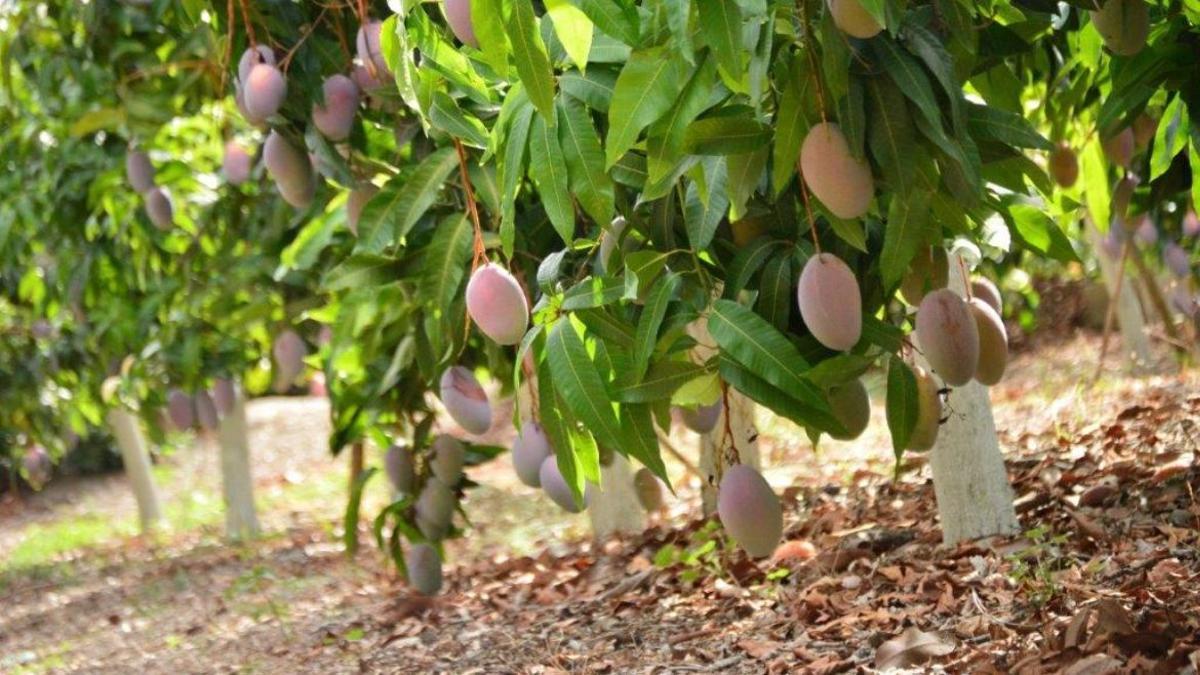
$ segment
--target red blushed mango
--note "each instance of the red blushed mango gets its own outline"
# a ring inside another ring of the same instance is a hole
[[[137,193],[142,194],[154,187],[155,171],[147,153],[136,150],[129,150],[126,156],[126,162],[127,176],[129,183]]]
[[[254,119],[265,119],[276,113],[282,105],[287,94],[287,82],[282,72],[274,65],[261,63],[252,67],[246,80],[243,84],[243,99],[246,110]]]
[[[946,287],[949,273],[948,258],[944,248],[940,246],[932,246],[921,250],[913,257],[909,270],[901,280],[900,293],[908,304],[915,306],[919,305],[925,294],[930,291]]]
[[[997,384],[1001,379],[1006,368],[1008,353],[1008,342],[1006,330],[999,314],[984,300],[979,297],[973,297],[967,302],[975,320],[979,337],[979,355],[977,368],[974,378],[983,385],[990,386]]]
[[[874,187],[873,179],[869,166],[864,158],[856,158],[851,154],[847,139],[836,123],[818,123],[810,129],[801,146],[800,158],[801,172],[804,180],[815,196],[837,217],[845,219],[859,218],[867,212],[873,195]]]
[[[540,476],[541,464],[549,457],[553,456],[553,451],[545,434],[540,424],[535,421],[529,420],[524,422],[512,448],[512,461],[514,469],[522,483],[531,487],[541,487]]]
[[[491,426],[491,409],[487,395],[471,371],[461,366],[454,366],[445,371],[440,382],[440,397],[449,414],[466,432],[476,435],[486,433]]]
[[[467,310],[474,322],[484,334],[500,345],[517,345],[524,336],[529,320],[528,304],[524,293],[516,279],[505,268],[493,263],[477,268],[469,280],[466,291]]]
[[[428,544],[423,543],[411,545],[405,557],[409,583],[415,590],[424,595],[434,595],[439,592],[443,584],[441,561],[436,549]]]
[[[252,166],[252,159],[248,152],[235,142],[231,141],[225,144],[222,169],[226,179],[231,185],[241,185],[249,179]]]
[[[878,34],[883,28],[869,12],[864,8],[859,0],[828,0],[828,5],[835,25],[846,34],[861,39],[868,39]]]
[[[168,394],[167,403],[168,415],[171,422],[177,431],[183,431],[191,428],[195,421],[193,402],[192,397],[178,389],[173,389]]]
[[[430,461],[430,467],[433,475],[446,485],[451,486],[456,486],[462,476],[465,453],[465,448],[460,441],[446,434],[441,434],[432,442],[432,449],[433,455]]]
[[[976,322],[964,300],[950,289],[941,289],[926,295],[919,308],[916,317],[916,332],[922,352],[932,367],[949,386],[961,386],[970,381],[976,372],[979,355],[979,339]]]
[[[865,387],[859,378],[831,388],[828,395],[829,403],[834,416],[847,429],[845,434],[831,434],[835,438],[841,440],[851,440],[857,438],[865,431],[870,419],[870,400]]]
[[[1078,181],[1079,169],[1077,156],[1070,146],[1063,142],[1058,145],[1051,152],[1048,159],[1049,173],[1060,186],[1066,188],[1072,187]]]
[[[1105,0],[1099,10],[1090,11],[1092,21],[1107,47],[1115,54],[1129,56],[1136,54],[1145,47],[1149,32],[1149,10],[1144,0]]]
[[[761,558],[771,555],[780,541],[783,527],[781,506],[778,498],[764,478],[751,467],[740,464],[727,469],[718,489],[718,514],[725,529],[742,548],[753,558]]]
[[[169,230],[173,224],[173,207],[169,197],[161,188],[153,187],[144,193],[145,209],[148,217],[158,230]]]
[[[557,465],[557,460],[555,456],[549,456],[543,462],[539,471],[539,478],[542,489],[549,498],[561,508],[571,513],[578,513],[583,510],[584,504],[581,500],[577,500],[566,482]]]
[[[936,441],[940,426],[942,406],[937,384],[930,374],[924,368],[916,367],[913,370],[917,385],[918,417],[906,448],[915,451],[926,451],[931,449]]]
[[[312,116],[314,124],[323,135],[334,141],[342,141],[350,136],[359,102],[359,88],[350,78],[340,74],[336,74],[326,79],[323,85],[323,102],[313,103]]]
[[[263,154],[265,164],[281,195],[290,204],[298,208],[305,208],[312,200],[315,189],[312,164],[307,155],[276,131],[272,131],[265,142]]]
[[[400,444],[393,444],[388,448],[384,458],[385,471],[394,488],[400,493],[411,494],[415,483],[415,471],[412,452],[408,447]]]
[[[470,0],[444,0],[444,10],[448,24],[458,40],[464,44],[478,48],[479,46],[473,27],[470,14]]]
[[[842,260],[829,253],[822,253],[809,259],[801,273],[797,288],[797,300],[802,319],[812,334],[820,343],[833,350],[846,351],[853,347],[860,339],[862,330],[862,303],[858,283],[852,271]]]
[[[661,481],[647,468],[643,467],[634,475],[634,489],[640,504],[646,512],[655,512],[663,507],[663,489]]]

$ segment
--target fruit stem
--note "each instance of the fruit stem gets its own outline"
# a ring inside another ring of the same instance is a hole
[[[325,6],[318,15],[315,20],[308,25],[306,29],[295,44],[288,51],[280,62],[278,67],[282,71],[286,73],[291,60],[295,53],[314,31],[317,26],[323,19],[329,6]]]
[[[812,49],[813,41],[812,29],[808,19],[807,4],[806,0],[800,0],[801,20],[804,26],[806,39],[804,50],[810,65],[810,76],[815,83],[822,123],[827,123],[826,107],[822,83],[818,75],[819,71]]]
[[[811,237],[816,253],[818,256],[822,253],[815,225],[815,220],[813,216],[809,200],[808,190],[803,178],[802,171],[799,161],[796,162],[797,179],[800,186],[805,210],[809,224]]]
[[[460,175],[467,200],[468,211],[471,217],[474,232],[472,272],[476,270],[480,262],[488,260],[483,242],[482,231],[475,194],[469,177],[466,152],[459,138],[454,138],[454,143],[459,163]]]
[[[253,26],[251,22],[246,0],[238,0],[251,49],[257,50],[257,42]],[[230,19],[232,25],[232,16]]]
[[[964,292],[965,296],[968,301],[972,298],[972,289],[965,263],[961,255],[956,255],[957,263],[964,287]]]

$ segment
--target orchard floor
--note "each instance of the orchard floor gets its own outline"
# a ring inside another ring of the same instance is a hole
[[[369,518],[386,499],[382,484],[369,485],[357,559],[348,562],[340,542],[347,462],[330,458],[325,450],[327,407],[322,399],[256,399],[249,408],[257,496],[266,535],[248,544],[227,546],[220,541],[221,516],[215,447],[204,438],[168,456],[156,469],[171,526],[151,540],[136,538],[132,500],[121,476],[55,482],[44,492],[0,508],[0,672],[173,673],[509,673],[843,672],[893,666],[961,672],[1195,672],[1200,664],[1200,485],[1200,373],[1124,376],[1114,355],[1093,387],[1098,338],[1083,336],[1020,354],[992,396],[1024,534],[943,549],[928,470],[917,465],[893,483],[891,453],[879,408],[868,434],[854,443],[824,445],[817,455],[794,427],[766,417],[760,420],[767,476],[785,497],[787,539],[812,543],[816,556],[755,565],[724,543],[717,529],[698,518],[698,482],[684,479],[660,526],[632,539],[590,543],[585,516],[565,516],[515,480],[505,457],[472,473],[483,486],[470,494],[471,537],[450,544],[446,589],[432,600],[415,597],[393,575],[370,539]],[[695,436],[676,429],[673,444],[694,450]]]

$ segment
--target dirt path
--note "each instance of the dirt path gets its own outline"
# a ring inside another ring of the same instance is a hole
[[[1065,363],[1084,361],[1096,342],[1082,338],[1053,353],[1022,356],[993,396],[1024,526],[1033,534],[945,551],[940,547],[931,484],[920,470],[892,484],[889,443],[879,430],[856,443],[824,446],[817,462],[785,425],[767,420],[764,437],[773,483],[784,490],[788,538],[812,543],[819,555],[778,565],[751,563],[722,544],[718,528],[697,519],[694,483],[670,507],[670,528],[653,528],[640,538],[594,545],[574,537],[585,532],[586,518],[563,516],[514,479],[504,459],[474,472],[483,484],[466,503],[475,527],[469,540],[451,543],[446,592],[432,601],[412,596],[384,564],[363,526],[364,549],[354,564],[346,561],[339,539],[346,470],[325,453],[327,409],[320,399],[263,399],[249,407],[256,491],[269,535],[237,548],[219,543],[219,526],[207,522],[148,543],[129,537],[60,556],[43,568],[0,574],[0,672],[297,673],[705,672],[835,672],[873,666],[881,646],[910,627],[921,630],[924,647],[900,650],[900,659],[923,659],[955,671],[1040,672],[1092,660],[1090,665],[1175,672],[1199,657],[1200,604],[1199,473],[1200,401],[1196,374],[1105,381],[1091,391],[1063,385],[1080,379]],[[21,535],[87,512],[118,520],[132,517],[130,498],[118,476],[45,492],[0,533],[0,556],[23,545]],[[172,457],[169,502],[178,503],[216,493],[216,463],[199,447]]]

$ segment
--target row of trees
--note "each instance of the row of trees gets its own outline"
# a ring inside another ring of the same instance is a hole
[[[702,450],[711,508],[729,466],[755,463],[753,403],[798,423],[812,438],[852,435],[863,408],[857,378],[874,366],[886,369],[886,418],[896,454],[928,446],[946,541],[1012,531],[1016,522],[985,389],[998,355],[985,302],[968,313],[969,269],[1036,258],[1075,262],[1087,247],[1144,216],[1184,252],[1183,287],[1194,295],[1194,239],[1185,239],[1200,137],[1191,131],[1199,15],[1185,5],[1119,0],[1093,3],[704,0],[475,0],[461,3],[323,4],[239,0],[235,3],[108,3],[10,12],[5,113],[12,169],[2,179],[14,198],[0,252],[9,321],[19,333],[47,319],[55,337],[14,341],[1,358],[28,368],[31,389],[5,388],[9,448],[98,426],[105,409],[157,410],[171,385],[196,392],[227,376],[264,391],[271,343],[293,329],[316,351],[320,327],[330,329],[318,355],[333,406],[332,452],[365,441],[398,448],[413,473],[401,496],[376,519],[378,536],[395,559],[437,560],[437,541],[456,534],[452,512],[468,482],[458,470],[439,474],[437,415],[446,408],[465,430],[476,389],[443,385],[447,373],[487,374],[502,395],[515,395],[522,438],[537,430],[554,453],[550,468],[578,506],[591,484],[593,514],[619,503],[630,460],[667,481],[659,438],[673,407],[721,409]],[[748,551],[779,532],[748,531],[734,522],[771,523],[779,505],[756,473],[742,471],[721,518]],[[149,153],[156,187],[171,201],[168,221],[125,181],[128,148]],[[467,441],[450,464],[485,461],[499,450]],[[1126,267],[1101,258],[1115,291]],[[76,357],[38,365],[70,344]],[[1123,244],[1117,259],[1147,262]]]

